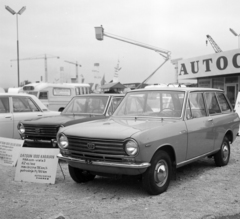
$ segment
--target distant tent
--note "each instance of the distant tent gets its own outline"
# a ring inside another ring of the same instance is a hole
[[[101,90],[103,90],[103,92],[106,92],[110,90],[110,89],[120,93],[123,92],[123,91],[126,87],[122,84],[119,82],[117,83],[109,83],[101,86]]]

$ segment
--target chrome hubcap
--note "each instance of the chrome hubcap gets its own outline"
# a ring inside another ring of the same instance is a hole
[[[229,156],[229,149],[227,145],[228,144],[224,144],[222,148],[222,157],[225,162],[227,160]]]
[[[161,160],[157,163],[157,164],[155,168],[154,177],[155,182],[157,186],[161,187],[162,186],[166,183],[168,176],[168,166],[166,162],[167,161]]]

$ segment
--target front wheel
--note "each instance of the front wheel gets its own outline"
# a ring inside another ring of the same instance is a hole
[[[220,150],[214,155],[214,158],[216,166],[220,166],[219,167],[227,165],[229,161],[230,157],[230,145],[227,137],[224,137]]]
[[[165,151],[159,150],[153,157],[151,161],[151,165],[143,174],[142,183],[143,181],[143,187],[146,189],[149,194],[154,195],[158,195],[166,191],[169,185],[171,177],[172,171],[172,162],[170,156]]]
[[[95,177],[96,176],[92,174],[87,171],[82,170],[71,166],[69,164],[68,166],[69,172],[71,177],[74,181],[78,183],[82,183],[90,181],[94,179]]]

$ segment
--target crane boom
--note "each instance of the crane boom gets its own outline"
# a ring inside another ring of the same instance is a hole
[[[220,48],[210,35],[206,35],[207,38],[213,48],[216,53],[222,52],[222,50]]]
[[[30,57],[28,58],[18,59],[22,61],[23,60],[32,60],[39,59],[43,59],[45,60],[44,64],[45,62],[45,82],[48,82],[48,78],[47,63],[47,59],[51,58],[55,58],[59,59],[61,57],[55,56],[50,56],[48,55],[47,57],[46,53],[43,57]],[[17,61],[17,59],[12,59],[14,60],[9,60],[12,61]]]

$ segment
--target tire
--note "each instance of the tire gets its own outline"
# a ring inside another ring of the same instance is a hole
[[[151,165],[143,174],[142,180],[143,186],[150,195],[158,195],[166,191],[169,185],[172,173],[172,162],[170,156],[165,151],[159,150],[153,157],[151,161]]]
[[[82,170],[71,166],[69,164],[68,166],[69,172],[71,177],[74,181],[78,183],[82,183],[90,181],[94,179],[95,177],[96,176],[92,174],[87,171]]]
[[[230,145],[227,137],[224,137],[220,150],[214,155],[214,159],[216,166],[220,167],[223,166],[227,165],[229,161],[230,157]]]

